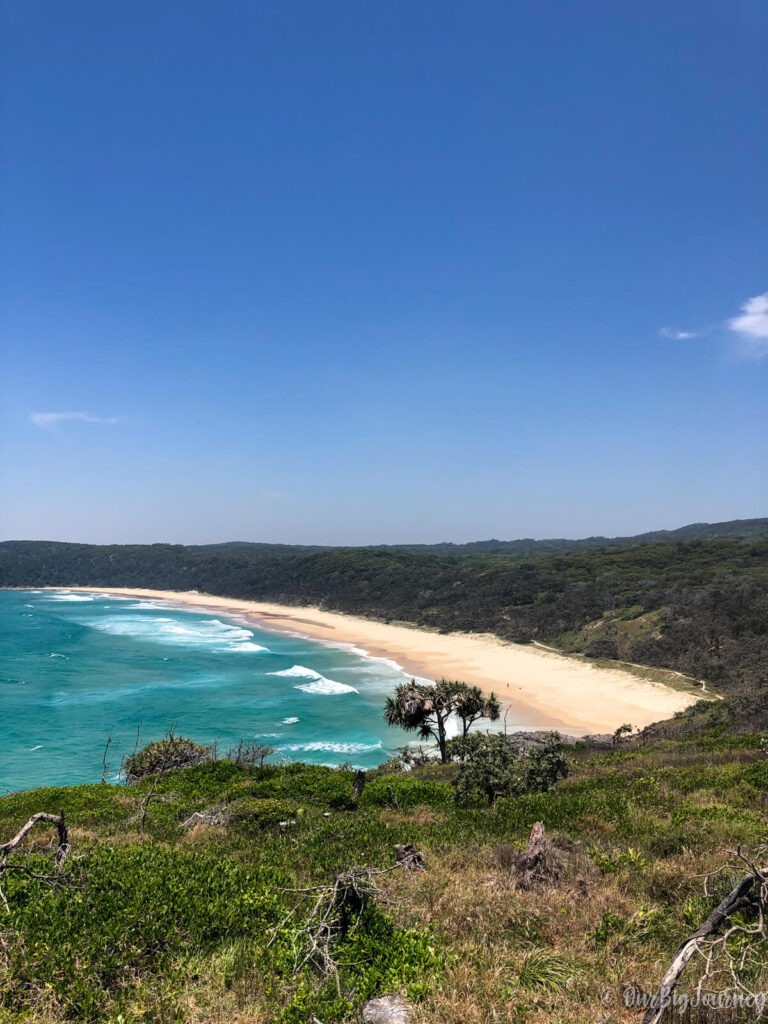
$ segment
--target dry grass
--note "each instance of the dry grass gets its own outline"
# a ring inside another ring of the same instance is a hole
[[[200,823],[192,826],[185,831],[179,841],[181,845],[196,847],[205,847],[209,842],[217,837],[224,836],[228,833],[225,826],[217,826],[204,823]]]
[[[651,990],[669,954],[669,933],[679,926],[679,915],[670,910],[669,902],[679,903],[700,890],[700,876],[723,862],[718,854],[699,857],[687,854],[610,874],[601,874],[578,847],[563,853],[565,868],[560,885],[529,892],[518,892],[502,851],[486,849],[456,850],[430,855],[428,873],[397,879],[393,886],[400,899],[397,913],[403,925],[432,925],[454,952],[446,974],[417,1012],[418,1024],[486,1024],[490,1021],[536,1024],[580,1024],[604,1019],[603,990],[609,987],[619,992],[633,982]],[[594,939],[604,919],[626,921],[626,929],[608,933],[604,941]],[[615,1005],[611,1010],[610,1022],[637,1021],[637,1012]]]
[[[421,826],[433,826],[442,825],[448,820],[446,815],[435,810],[428,805],[422,804],[407,812],[386,809],[379,814],[379,818],[390,827],[395,827],[409,823]]]

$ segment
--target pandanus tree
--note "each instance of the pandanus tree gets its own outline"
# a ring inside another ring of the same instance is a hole
[[[460,697],[456,706],[456,713],[462,723],[462,735],[466,737],[473,723],[482,718],[495,722],[500,716],[500,705],[498,700],[492,692],[489,696],[484,695],[479,687],[460,684],[466,687],[466,691]]]
[[[437,743],[442,763],[447,763],[447,721],[453,713],[462,720],[463,735],[466,736],[473,723],[481,718],[492,720],[499,719],[500,705],[494,694],[486,697],[478,688],[459,681],[441,680],[435,684],[423,683],[412,680],[397,687],[394,694],[387,698],[384,711],[387,724],[409,731],[418,731],[422,739],[428,740],[432,739]]]

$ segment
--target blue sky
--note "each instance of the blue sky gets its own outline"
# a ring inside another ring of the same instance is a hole
[[[322,543],[356,543],[613,534],[766,514],[768,327],[768,72],[768,9],[762,0],[415,2],[244,2],[240,0],[143,2],[5,0],[3,4],[0,313],[3,341],[0,536],[72,540],[209,542],[233,539]]]

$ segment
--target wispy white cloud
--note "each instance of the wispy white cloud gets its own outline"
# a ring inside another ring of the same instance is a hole
[[[666,338],[670,338],[676,340],[685,340],[700,337],[703,332],[702,331],[678,330],[667,327],[664,327],[659,330],[660,335]]]
[[[736,336],[738,353],[742,358],[759,359],[768,355],[768,291],[748,299],[740,306],[740,314],[722,322],[689,330],[666,327],[662,327],[659,331],[660,336],[677,341],[693,339],[721,333],[725,327]]]
[[[741,307],[741,314],[728,320],[727,324],[730,330],[738,336],[742,353],[750,358],[759,358],[768,354],[768,292],[748,299]]]
[[[50,428],[67,421],[75,421],[98,424],[116,424],[120,422],[119,417],[101,417],[82,412],[32,412],[29,419],[37,426],[42,429]]]

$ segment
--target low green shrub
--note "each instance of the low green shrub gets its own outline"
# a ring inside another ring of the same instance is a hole
[[[450,784],[443,782],[428,781],[405,774],[396,776],[391,775],[373,780],[366,785],[360,803],[361,807],[371,806],[380,807],[391,806],[392,801],[390,789],[394,794],[400,809],[407,810],[426,803],[434,808],[451,806],[454,801],[453,791]]]
[[[245,824],[251,829],[264,829],[274,827],[281,821],[293,819],[296,812],[296,806],[273,798],[257,798],[248,796],[232,801],[227,808],[233,822],[237,824]]]
[[[178,737],[170,734],[163,739],[150,743],[125,759],[123,770],[127,781],[132,784],[148,776],[167,771],[193,766],[213,759],[214,753],[213,748],[200,745],[185,737]]]

